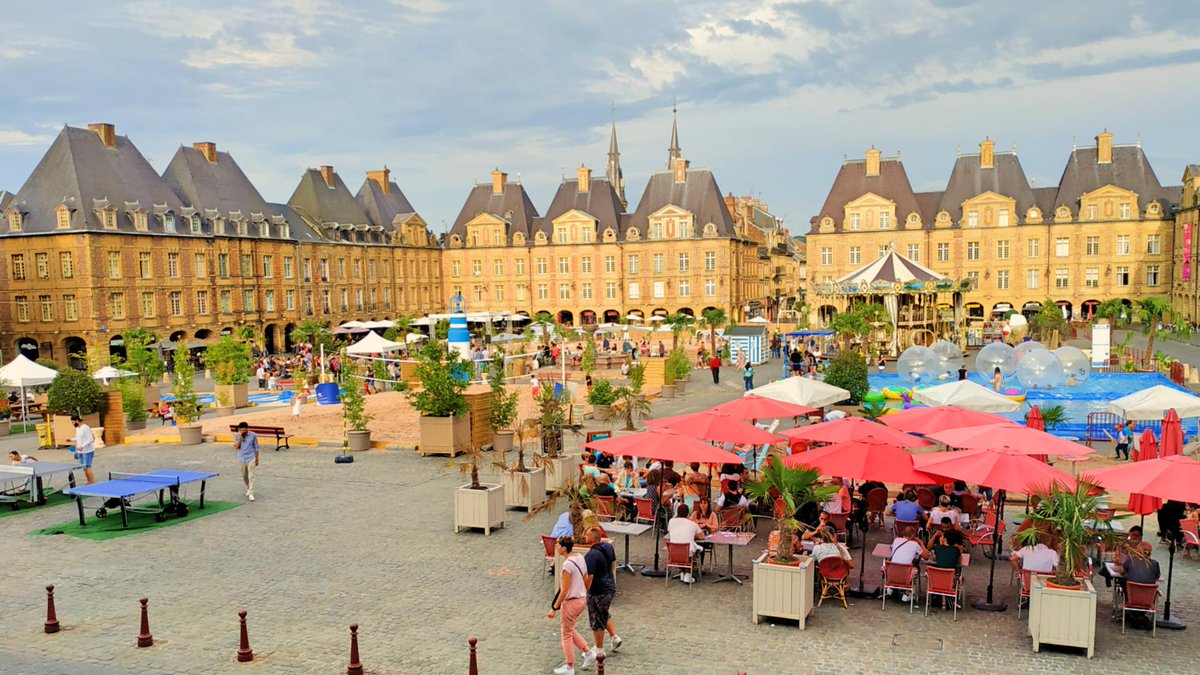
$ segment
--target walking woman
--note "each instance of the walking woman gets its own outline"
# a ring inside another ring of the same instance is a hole
[[[588,669],[595,663],[596,655],[588,646],[584,637],[576,630],[575,625],[587,607],[587,584],[586,565],[583,557],[572,553],[574,541],[572,536],[562,536],[557,541],[557,550],[564,560],[561,573],[560,589],[547,615],[549,619],[553,619],[556,611],[561,609],[561,637],[565,663],[553,671],[558,675],[575,675],[575,648],[579,649],[584,658],[581,668]]]
[[[721,361],[719,355],[714,355],[709,364],[714,384],[719,384]]]
[[[747,362],[742,370],[742,374],[746,392],[751,391],[754,387],[754,369],[751,363],[747,359]]]

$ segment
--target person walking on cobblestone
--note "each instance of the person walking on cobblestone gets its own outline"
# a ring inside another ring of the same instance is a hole
[[[570,536],[562,536],[557,541],[557,552],[563,559],[559,592],[555,597],[547,618],[553,619],[556,611],[561,610],[561,639],[565,662],[553,671],[557,675],[574,675],[575,653],[577,647],[584,657],[581,668],[586,669],[596,662],[596,653],[588,649],[587,642],[574,626],[587,607],[586,564],[582,555],[572,555],[575,540]]]
[[[610,606],[616,591],[615,572],[617,557],[612,544],[603,541],[599,527],[591,527],[585,534],[590,549],[585,558],[590,581],[587,585],[588,590],[587,605],[589,621],[594,637],[594,654],[604,654],[605,633],[612,636],[612,646],[614,651],[619,650],[623,640],[616,632],[610,611]]]
[[[254,476],[255,470],[259,464],[259,446],[257,434],[249,431],[247,423],[243,421],[238,424],[234,446],[239,464],[240,474],[246,487],[246,496],[249,501],[256,501],[253,493],[254,487]]]

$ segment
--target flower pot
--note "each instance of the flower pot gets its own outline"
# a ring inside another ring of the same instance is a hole
[[[546,492],[552,492],[558,489],[568,480],[577,481],[579,476],[578,467],[580,459],[578,452],[567,455],[562,455],[552,458],[547,458],[546,481]]]
[[[146,419],[140,420],[129,420],[127,423],[127,429],[131,431],[142,430],[146,429]]]
[[[801,558],[796,565],[775,564],[768,561],[769,554],[765,552],[753,563],[753,577],[752,622],[758,625],[761,617],[773,617],[797,620],[800,630],[805,630],[806,620],[813,607],[814,567],[813,560],[807,557]]]
[[[483,484],[481,489],[472,489],[469,484],[458,488],[455,493],[454,529],[456,533],[465,528],[479,528],[485,530],[485,535],[490,535],[491,528],[503,526],[505,514],[505,492],[502,485]]]
[[[215,389],[218,401],[222,400],[222,394],[226,395],[226,399],[235,408],[240,408],[247,407],[248,403],[248,383],[243,383],[234,385],[216,385]]]
[[[596,404],[598,405],[593,405],[593,419],[596,421],[609,421],[612,417],[612,406],[610,405]]]
[[[421,416],[419,421],[420,429],[420,437],[418,449],[422,456],[436,454],[456,456],[471,439],[470,418],[466,414],[458,417],[443,417]]]
[[[222,417],[231,416],[235,413],[235,408],[231,406],[226,407],[220,406],[212,408],[212,417]]]
[[[194,445],[202,443],[202,427],[199,425],[180,425],[178,427],[180,438],[181,445]]]
[[[675,397],[675,386],[672,384],[664,384],[660,391],[660,397],[666,399],[670,399]]]
[[[492,450],[501,454],[509,452],[513,449],[513,443],[514,433],[511,431],[493,431]]]
[[[674,383],[675,393],[677,396],[682,395],[685,393],[687,379],[676,379]]]
[[[1038,652],[1043,643],[1085,648],[1090,659],[1094,654],[1096,617],[1097,611],[1097,592],[1089,580],[1082,580],[1082,586],[1077,589],[1054,588],[1047,583],[1048,576],[1034,574],[1030,581],[1029,615],[1028,624],[1034,651]]]
[[[347,444],[350,451],[355,452],[364,452],[370,449],[371,441],[371,434],[370,430],[360,431],[351,430],[346,432]]]
[[[546,492],[546,469],[539,468],[525,472],[511,471],[505,471],[501,473],[501,482],[504,489],[504,503],[506,507],[517,507],[529,509],[544,500]]]

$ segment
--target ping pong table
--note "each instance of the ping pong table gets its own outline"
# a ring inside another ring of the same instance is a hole
[[[128,528],[128,513],[153,513],[157,522],[164,522],[170,512],[181,518],[189,513],[188,502],[180,497],[182,487],[192,483],[200,482],[198,507],[203,510],[206,481],[218,473],[161,470],[143,474],[110,473],[108,481],[71,488],[63,492],[76,497],[80,524],[86,527],[84,499],[90,497],[104,499],[103,505],[94,512],[98,518],[106,517],[109,509],[119,505],[123,528]],[[144,498],[142,505],[137,503],[138,498]]]
[[[44,504],[51,489],[46,485],[55,474],[67,473],[69,487],[75,487],[74,471],[82,469],[81,465],[74,463],[29,462],[7,466],[0,466],[0,502],[9,502],[13,510],[19,509],[22,501],[35,505]]]

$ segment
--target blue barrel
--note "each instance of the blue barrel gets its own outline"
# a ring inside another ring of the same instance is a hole
[[[333,405],[340,402],[340,393],[338,383],[323,383],[317,385],[315,391],[317,402],[320,405]]]

